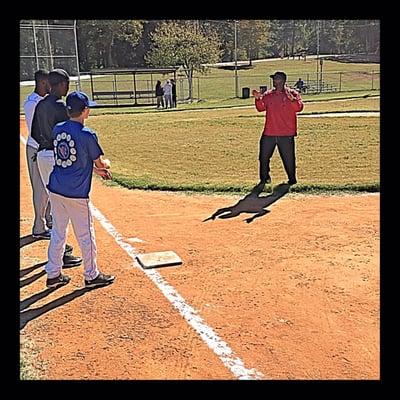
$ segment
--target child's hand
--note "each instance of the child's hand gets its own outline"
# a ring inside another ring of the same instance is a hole
[[[112,175],[110,171],[108,169],[104,168],[94,168],[95,173],[101,177],[102,179],[106,180],[110,180],[112,179]]]
[[[104,169],[105,168],[109,169],[111,167],[111,163],[109,159],[102,159],[104,165]]]

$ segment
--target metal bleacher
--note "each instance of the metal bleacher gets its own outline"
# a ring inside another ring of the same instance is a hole
[[[309,81],[304,81],[305,83],[305,87],[302,93],[308,94],[324,92],[334,92],[338,91],[338,88],[334,85],[330,83],[323,81],[318,82],[317,80],[307,80]],[[293,87],[295,83],[294,81],[292,82],[288,82],[288,86]]]

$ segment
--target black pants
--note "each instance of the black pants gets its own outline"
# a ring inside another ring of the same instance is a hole
[[[277,145],[278,147],[279,153],[283,163],[289,181],[296,181],[295,145],[294,136],[270,136],[262,135],[260,140],[259,155],[259,175],[261,181],[266,181],[270,176],[270,160]]]

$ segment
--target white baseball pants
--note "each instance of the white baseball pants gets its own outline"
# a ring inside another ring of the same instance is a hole
[[[97,265],[97,249],[92,215],[89,206],[89,199],[68,198],[51,192],[49,192],[53,219],[53,224],[50,242],[48,250],[48,262],[45,267],[49,279],[55,278],[61,273],[63,262],[63,258],[68,230],[68,224],[71,219],[74,232],[81,250],[84,267],[84,276],[86,280],[90,280],[94,279],[98,276],[99,272]]]
[[[50,212],[50,205],[48,193],[44,186],[38,167],[37,159],[35,162],[33,159],[37,154],[37,149],[27,144],[26,149],[26,153],[28,169],[33,195],[34,214],[35,214],[32,232],[34,234],[42,233],[48,229],[52,222]]]
[[[49,182],[49,178],[52,171],[55,163],[54,154],[53,150],[42,150],[37,153],[37,162],[40,175],[42,179],[42,181],[47,191],[47,185]]]

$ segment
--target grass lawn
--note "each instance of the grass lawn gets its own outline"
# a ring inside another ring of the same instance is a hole
[[[234,109],[181,112],[91,116],[86,124],[96,130],[107,157],[111,159],[115,179],[131,187],[146,187],[219,191],[230,190],[247,190],[258,181],[258,142],[264,123],[264,115],[251,108]],[[359,186],[379,187],[379,117],[303,118],[299,117],[299,134],[296,140],[299,188]],[[287,180],[277,150],[271,160],[271,174],[274,183]]]
[[[323,80],[334,85],[339,89],[339,82],[341,82],[341,91],[316,94],[307,94],[303,96],[304,100],[319,100],[329,98],[346,97],[356,94],[360,96],[379,92],[380,86],[380,64],[343,63],[332,61],[325,61],[323,69],[324,73]],[[217,68],[211,68],[206,75],[195,74],[194,85],[194,97],[202,101],[189,104],[180,104],[179,108],[197,108],[227,106],[248,105],[252,103],[252,99],[235,98],[235,85],[234,72]],[[258,88],[261,84],[271,87],[272,83],[268,76],[277,70],[284,70],[287,74],[289,83],[296,81],[300,77],[312,80],[317,79],[316,72],[316,59],[310,59],[306,61],[300,60],[272,60],[254,63],[253,69],[238,71],[239,96],[243,87]],[[151,82],[149,76],[143,75],[138,78],[137,87],[143,89],[150,89],[159,78],[163,83],[169,76],[158,76],[154,75]],[[100,77],[96,78],[95,90],[111,90],[112,86],[111,77]],[[132,81],[127,75],[117,77],[118,90],[132,89]],[[20,91],[20,109],[23,113],[22,105],[25,98],[33,90],[33,86],[21,86]],[[90,80],[81,79],[82,90],[91,95]],[[187,81],[183,79],[182,84],[178,81],[177,90],[178,100],[181,96],[181,89],[187,86]],[[70,90],[76,90],[75,82],[71,82]],[[373,88],[370,74],[375,71]],[[133,110],[133,106],[124,110]],[[143,107],[144,111],[149,108]]]
[[[154,107],[102,108],[93,109],[87,124],[96,130],[106,154],[111,160],[115,181],[130,187],[181,190],[246,191],[258,181],[258,142],[264,123],[264,113],[259,113],[254,109],[254,98],[243,99],[234,97],[234,72],[212,67],[209,74],[196,78],[195,87],[199,88],[201,100],[188,104],[178,104],[178,109],[158,110]],[[292,190],[314,190],[351,188],[358,190],[379,190],[379,150],[380,120],[376,117],[336,117],[300,118],[296,149],[299,183]],[[324,61],[324,80],[337,80],[340,74],[342,78],[342,89],[347,91],[302,95],[305,105],[304,114],[345,111],[380,111],[379,82],[379,64],[357,64]],[[254,63],[254,69],[239,71],[240,87],[258,88],[262,84],[270,85],[268,75],[277,70],[286,71],[289,81],[301,77],[305,80],[316,72],[316,60],[277,60]],[[271,173],[274,184],[286,179],[277,150],[272,158]],[[20,111],[24,98],[34,88],[26,86],[20,88]],[[82,80],[82,89],[90,94],[90,80]],[[377,71],[374,88],[379,90],[371,90],[371,71]],[[72,81],[70,90],[76,90]]]

